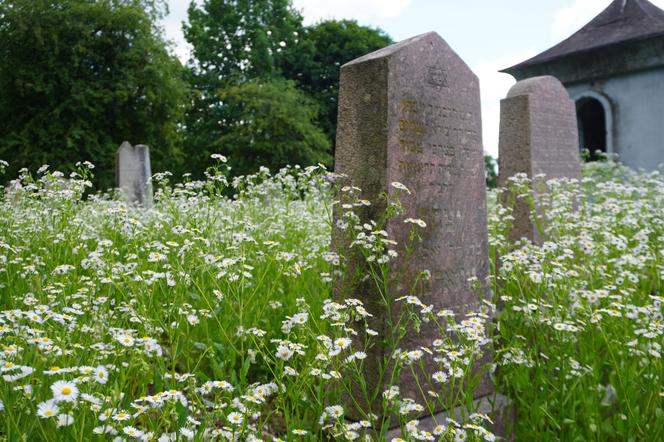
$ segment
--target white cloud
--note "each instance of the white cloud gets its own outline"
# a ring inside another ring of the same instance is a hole
[[[536,54],[536,49],[531,49],[527,51],[516,55],[487,61],[471,66],[475,74],[479,77],[480,83],[482,110],[483,138],[483,142],[485,150],[494,157],[498,157],[499,124],[500,118],[500,102],[507,94],[511,86],[515,84],[514,78],[510,75],[498,72],[500,70],[511,66],[529,58]]]
[[[186,63],[190,57],[191,51],[191,47],[185,40],[182,30],[182,22],[187,20],[187,9],[189,5],[189,0],[169,0],[169,14],[160,23],[163,27],[167,39],[173,43],[173,53],[179,58],[182,63]]]
[[[293,4],[295,8],[301,10],[303,13],[305,24],[310,24],[323,19],[356,19],[360,21],[368,21],[378,19],[387,19],[397,17],[410,5],[412,0],[293,0]]]
[[[555,13],[552,28],[553,34],[557,41],[568,37],[596,16],[608,6],[610,2],[607,0],[573,0],[570,5],[561,9]],[[651,2],[661,8],[664,8],[664,0],[651,0]]]

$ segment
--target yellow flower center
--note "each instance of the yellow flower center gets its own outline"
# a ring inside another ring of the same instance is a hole
[[[70,395],[72,393],[72,389],[69,387],[64,387],[61,393],[64,395]]]

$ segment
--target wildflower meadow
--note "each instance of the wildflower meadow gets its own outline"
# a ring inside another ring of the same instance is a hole
[[[417,253],[418,233],[427,223],[402,210],[400,200],[387,201],[385,218],[361,223],[355,211],[374,202],[363,200],[359,189],[339,185],[335,175],[320,167],[287,167],[273,174],[264,168],[254,175],[231,178],[225,158],[216,154],[205,181],[179,181],[166,172],[154,175],[154,208],[144,209],[125,203],[120,195],[91,191],[92,163],[80,163],[76,172],[67,175],[44,166],[37,171],[24,170],[0,195],[0,441],[178,440],[286,441],[361,440],[494,441],[492,414],[481,412],[472,401],[479,365],[509,402],[514,417],[507,428],[517,440],[597,440],[656,441],[664,439],[663,332],[664,177],[658,173],[636,173],[610,161],[584,165],[584,181],[550,181],[532,217],[545,239],[541,245],[508,241],[515,197],[532,202],[531,181],[519,175],[510,180],[510,188],[488,191],[492,301],[463,317],[451,311],[435,311],[410,293],[388,293],[380,306],[362,305],[360,293],[337,295],[334,283],[350,271],[348,260],[331,246],[333,228],[347,235],[368,264],[365,279],[378,285],[385,284],[390,262],[401,254]],[[369,351],[380,344],[391,354],[378,369],[388,386],[372,386],[363,381]],[[441,334],[430,346],[406,347],[402,337],[424,322],[434,322]],[[404,371],[439,388],[415,397],[402,395],[398,380]],[[410,244],[397,244],[383,228],[387,219],[401,218],[413,231]],[[398,307],[401,315],[385,333],[371,329],[371,319],[379,310]],[[462,408],[460,415],[440,418],[430,430],[420,423],[441,406],[446,409]],[[393,183],[401,200],[416,197],[400,183]],[[332,222],[335,209],[344,214],[337,223]],[[401,428],[398,436],[387,435],[393,426]]]

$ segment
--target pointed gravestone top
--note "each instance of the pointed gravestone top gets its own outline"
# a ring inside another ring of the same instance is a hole
[[[116,185],[121,191],[128,202],[140,205],[144,207],[151,207],[152,203],[151,168],[150,164],[149,147],[145,145],[137,145],[133,147],[129,142],[125,141],[118,149],[116,157]]]
[[[403,271],[398,280],[391,281],[390,296],[395,298],[409,294],[417,295],[425,305],[434,305],[434,311],[452,308],[460,317],[479,306],[480,298],[467,283],[470,277],[478,277],[485,296],[490,295],[485,281],[488,271],[487,230],[479,83],[477,78],[463,61],[440,36],[432,32],[412,38],[354,60],[342,66],[341,73],[335,169],[347,176],[351,184],[362,189],[362,197],[373,202],[359,214],[364,220],[379,219],[385,208],[379,196],[386,193],[401,200],[404,216],[421,218],[428,226],[420,232],[422,239],[411,256],[395,258],[391,265]],[[381,333],[389,333],[389,319],[380,304],[381,295],[372,284],[340,281],[335,290],[362,297],[368,309],[376,315],[373,327]],[[411,331],[402,343],[404,348],[430,347],[439,334],[434,324],[423,324],[419,334]],[[377,365],[387,350],[377,345],[366,360],[367,382],[371,387],[380,387],[386,380],[377,378]],[[386,228],[392,238],[404,247],[409,241],[410,225],[405,223],[402,216],[389,221]],[[418,398],[421,392],[419,384],[405,372],[400,384],[404,397]],[[407,196],[390,185],[398,181],[410,189],[413,195]],[[422,270],[429,270],[431,277],[427,282],[418,278]],[[478,390],[485,394],[491,389],[487,382]],[[350,265],[361,268],[363,260],[359,259]],[[335,232],[335,242],[344,236]],[[344,251],[348,245],[338,247]]]
[[[387,58],[397,53],[404,48],[412,47],[420,42],[424,40],[437,40],[444,43],[444,41],[436,32],[431,32],[422,34],[391,45],[355,59],[342,66],[342,68],[350,65],[357,64],[372,60],[383,58]]]

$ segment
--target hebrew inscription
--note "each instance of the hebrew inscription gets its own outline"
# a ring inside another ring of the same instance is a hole
[[[436,309],[451,309],[461,317],[479,305],[480,297],[469,285],[468,278],[477,278],[486,297],[490,294],[485,280],[488,273],[487,230],[479,84],[476,76],[437,34],[432,32],[343,65],[341,73],[339,127],[337,134],[336,170],[361,180],[368,174],[367,158],[376,158],[375,164],[385,164],[372,173],[383,181],[365,191],[364,198],[375,202],[382,192],[400,198],[404,215],[389,221],[385,230],[404,250],[410,239],[411,224],[404,223],[404,217],[416,217],[425,221],[427,227],[419,231],[421,242],[413,244],[414,253],[406,258],[405,252],[391,262],[394,278],[390,283],[390,296],[416,295]],[[438,335],[435,325],[423,324],[419,333],[412,332],[405,337],[404,346],[411,348],[430,345]],[[420,390],[415,380],[405,373],[401,382],[402,394],[417,398]],[[381,295],[365,285],[352,291],[363,296],[366,305],[376,305]],[[411,195],[400,194],[389,183],[402,182],[412,191]],[[386,97],[386,102],[367,103],[359,98],[368,94],[375,97]],[[385,115],[386,126],[379,131],[375,121],[368,121],[376,115]],[[376,317],[375,329],[385,328],[386,318]],[[419,278],[424,269],[431,275],[425,282]],[[385,80],[386,92],[376,86]]]

